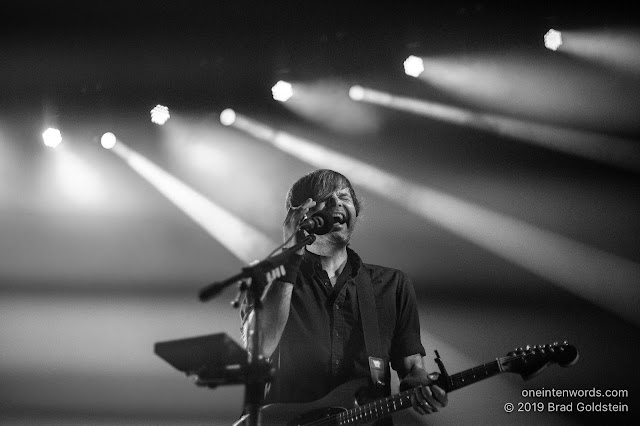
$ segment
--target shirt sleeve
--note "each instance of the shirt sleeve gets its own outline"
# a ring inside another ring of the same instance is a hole
[[[397,271],[396,304],[397,319],[391,346],[391,365],[394,370],[398,371],[402,366],[403,359],[409,355],[419,354],[425,357],[426,353],[421,341],[420,326],[420,322],[416,296],[412,281],[404,272]]]

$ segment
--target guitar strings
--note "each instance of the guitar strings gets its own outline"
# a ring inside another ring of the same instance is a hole
[[[530,354],[517,354],[515,355],[511,355],[499,358],[494,361],[484,364],[480,367],[476,367],[453,375],[448,377],[460,377],[462,378],[471,376],[475,376],[477,371],[481,371],[487,368],[487,366],[499,365],[502,363],[520,359]],[[373,403],[367,404],[361,407],[350,409],[342,413],[319,419],[305,424],[307,426],[315,426],[339,424],[339,416],[350,411],[360,408],[364,411],[363,414],[365,416],[374,412],[369,409],[365,408],[371,406],[375,407],[376,402]],[[393,398],[399,395],[406,393],[410,391],[406,391],[399,394],[389,396]],[[349,417],[353,417],[351,414]]]
[[[367,404],[361,407],[357,407],[338,414],[316,420],[305,424],[305,426],[318,426],[325,425],[340,424],[339,419],[340,415],[359,408],[363,410],[363,415],[372,414],[373,412],[369,406],[371,405],[374,407],[377,402],[372,402],[374,403]],[[467,377],[471,375],[475,375],[474,369],[471,369],[454,375],[449,377]],[[387,398],[396,398],[399,396],[410,392],[412,390],[408,390],[395,395],[391,395],[384,400],[388,403]],[[515,356],[500,358],[500,361],[508,361],[522,357],[517,355]],[[482,365],[485,367],[493,364],[498,365],[498,360]],[[353,415],[349,415],[349,417],[356,417]],[[478,367],[474,368],[478,369]]]

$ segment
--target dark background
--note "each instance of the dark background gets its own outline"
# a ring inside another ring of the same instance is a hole
[[[23,2],[4,7],[0,16],[0,418],[5,423],[112,423],[231,424],[243,407],[243,386],[201,389],[153,353],[154,342],[223,331],[239,342],[238,313],[228,305],[235,295],[232,289],[205,305],[196,299],[202,286],[235,274],[245,265],[98,142],[104,131],[113,131],[125,143],[214,202],[279,242],[284,196],[290,184],[315,167],[235,129],[220,126],[217,115],[227,106],[266,124],[359,159],[414,184],[434,189],[624,260],[632,277],[639,277],[638,164],[631,168],[581,157],[492,132],[380,107],[370,107],[378,126],[360,132],[327,127],[271,99],[270,87],[279,79],[360,84],[402,96],[622,138],[638,149],[640,70],[623,70],[545,49],[541,38],[549,27],[578,30],[631,29],[638,38],[638,17],[625,2],[575,6],[571,3],[405,2],[101,2]],[[427,366],[436,370],[431,351],[438,349],[451,373],[487,362],[519,346],[567,340],[580,350],[579,363],[565,370],[554,364],[529,383],[508,374],[451,393],[449,406],[436,415],[418,419],[408,410],[398,414],[398,423],[564,424],[629,421],[638,408],[636,351],[639,319],[512,261],[387,199],[379,191],[360,190],[366,208],[351,246],[367,261],[402,268],[413,278],[420,305]],[[523,57],[525,87],[487,102],[413,79],[402,72],[402,61],[410,54],[468,57],[486,52],[505,58]],[[104,196],[93,204],[71,202],[56,188],[53,151],[41,145],[41,131],[55,123],[68,137],[63,144],[102,178]],[[572,413],[525,412],[504,414],[503,404],[552,400],[521,397],[522,389],[627,389],[631,396],[616,398],[566,398],[575,405]],[[196,167],[180,152],[181,141],[207,143],[221,154],[217,162]],[[631,414],[576,412],[577,402],[627,403]],[[601,284],[625,307],[638,307],[638,290],[603,280]],[[149,110],[159,103],[170,106],[172,118],[163,129],[149,122]],[[576,275],[599,272],[598,265],[577,265]],[[527,97],[555,90],[559,97]],[[538,70],[552,79],[533,78]]]

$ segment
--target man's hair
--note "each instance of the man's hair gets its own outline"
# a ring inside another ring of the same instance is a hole
[[[334,192],[343,188],[348,188],[356,211],[356,217],[360,214],[361,204],[356,195],[353,187],[348,178],[338,172],[327,169],[318,169],[298,179],[291,187],[287,193],[285,207],[287,211],[292,207],[295,207],[300,205],[309,198],[318,202],[326,199]]]

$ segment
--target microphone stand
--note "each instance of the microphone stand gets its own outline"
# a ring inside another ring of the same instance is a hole
[[[240,293],[233,303],[233,307],[238,307],[241,292],[246,292],[247,302],[254,307],[254,320],[249,335],[251,339],[251,351],[249,352],[245,378],[245,411],[249,416],[250,425],[255,426],[260,425],[260,411],[264,398],[264,390],[267,382],[271,380],[271,368],[268,361],[262,356],[261,327],[262,294],[269,282],[268,276],[276,270],[280,270],[289,258],[293,254],[301,248],[314,242],[317,237],[313,234],[309,234],[293,246],[274,256],[263,260],[251,266],[243,268],[241,273],[235,275],[221,282],[212,283],[201,290],[199,294],[200,300],[204,302],[210,300],[227,287],[242,280],[250,279],[250,285],[243,281],[240,287]]]

